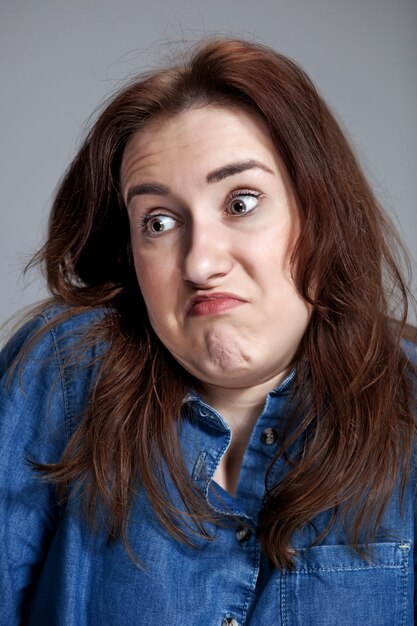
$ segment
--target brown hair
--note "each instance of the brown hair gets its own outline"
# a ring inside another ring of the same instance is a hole
[[[110,537],[126,536],[128,514],[140,480],[161,523],[178,539],[192,543],[192,532],[206,536],[205,523],[214,517],[183,465],[176,424],[181,421],[181,403],[192,380],[158,340],[149,323],[130,258],[128,217],[119,193],[119,169],[126,141],[151,119],[174,114],[193,106],[212,102],[248,107],[262,116],[288,172],[298,199],[303,226],[292,257],[293,277],[301,296],[313,306],[312,318],[298,351],[296,380],[291,401],[294,408],[293,427],[276,456],[283,456],[298,437],[303,437],[302,453],[290,460],[288,474],[267,493],[259,524],[259,538],[263,549],[277,567],[292,566],[291,536],[322,511],[334,510],[355,516],[349,540],[356,545],[363,529],[368,540],[374,536],[399,477],[404,485],[408,475],[415,432],[410,366],[399,345],[407,314],[407,290],[387,241],[393,239],[397,250],[400,245],[368,186],[340,128],[305,73],[292,61],[261,45],[233,39],[204,41],[177,66],[146,74],[124,89],[106,106],[92,128],[57,191],[51,215],[48,241],[35,259],[45,264],[49,287],[54,297],[72,306],[59,319],[93,307],[108,307],[107,316],[90,330],[90,338],[109,342],[88,408],[59,462],[39,467],[66,492],[74,485],[79,489],[91,523],[100,504],[107,511]],[[163,482],[165,465],[182,502],[182,510],[173,504]],[[397,325],[389,320],[394,316],[401,321]]]

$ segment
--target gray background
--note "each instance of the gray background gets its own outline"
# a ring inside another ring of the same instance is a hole
[[[53,190],[80,142],[86,121],[99,103],[129,77],[170,57],[174,48],[169,42],[183,40],[191,42],[213,33],[240,36],[267,44],[297,60],[308,72],[344,127],[380,200],[394,220],[413,256],[417,259],[417,130],[416,115],[417,93],[417,0],[180,0],[144,2],[137,0],[0,0],[0,71],[1,87],[0,110],[1,137],[0,148],[0,323],[19,309],[44,297],[46,293],[40,276],[31,274],[30,280],[20,278],[22,267],[43,240]]]

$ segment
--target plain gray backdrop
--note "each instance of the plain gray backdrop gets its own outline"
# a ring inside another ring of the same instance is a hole
[[[31,274],[31,281],[19,279],[22,267],[42,242],[54,189],[79,145],[87,121],[99,103],[113,92],[125,79],[165,61],[176,47],[168,43],[184,40],[192,43],[211,34],[239,36],[266,44],[296,60],[307,71],[343,126],[378,197],[398,227],[413,257],[417,260],[417,122],[417,0],[156,0],[149,2],[134,0],[8,0],[0,0],[0,43],[1,113],[0,172],[1,194],[0,223],[0,323],[19,309],[44,297],[46,293],[40,274]]]

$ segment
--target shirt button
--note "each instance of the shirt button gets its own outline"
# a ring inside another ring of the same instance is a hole
[[[237,528],[236,533],[235,535],[238,542],[243,544],[244,543],[250,538],[252,533],[251,532],[250,528],[244,525],[242,525]]]
[[[239,625],[236,619],[230,617],[228,618],[223,619],[222,624],[222,626],[239,626]]]
[[[267,445],[270,445],[275,443],[278,437],[278,434],[276,430],[272,428],[266,428],[262,433],[261,438],[263,443]]]

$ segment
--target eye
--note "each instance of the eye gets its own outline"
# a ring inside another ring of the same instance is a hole
[[[236,216],[242,216],[246,215],[252,211],[257,207],[259,200],[260,193],[255,192],[243,191],[235,192],[228,198],[227,211],[229,215]]]
[[[165,232],[170,230],[176,227],[177,223],[175,219],[169,216],[165,215],[144,215],[141,219],[139,223],[139,227],[143,229],[147,235],[153,237],[157,237],[161,235]]]

